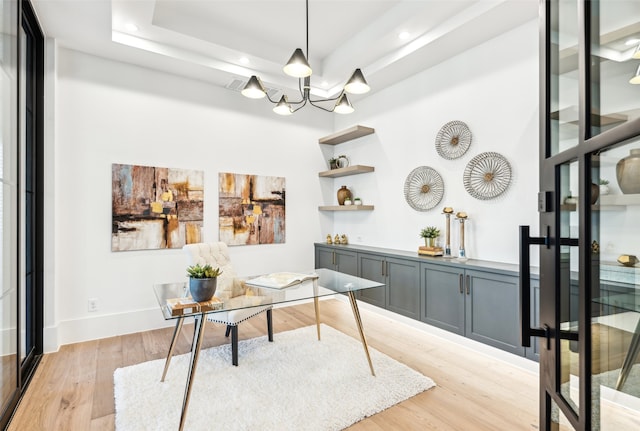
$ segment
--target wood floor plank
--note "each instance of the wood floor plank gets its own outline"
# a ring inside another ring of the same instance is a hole
[[[415,430],[426,431],[493,431],[497,430],[528,431],[538,430],[538,378],[535,374],[449,341],[366,310],[361,311],[366,336],[369,345],[433,379],[438,386],[350,426],[349,431]],[[45,355],[9,427],[9,431],[60,431],[75,430],[110,431],[114,429],[113,373],[116,368],[165,357],[174,328],[156,330],[65,346],[58,352]],[[315,324],[314,303],[306,303],[273,310],[275,343],[280,332]],[[349,304],[339,300],[320,301],[321,321],[358,340],[359,336]],[[266,314],[262,313],[240,325],[240,339],[266,335]],[[204,348],[230,343],[224,335],[225,326],[207,321],[203,343]],[[193,320],[185,323],[174,354],[189,352],[193,331]],[[639,423],[638,415],[618,414],[624,426]],[[353,360],[361,360],[366,368],[366,361],[363,355]]]

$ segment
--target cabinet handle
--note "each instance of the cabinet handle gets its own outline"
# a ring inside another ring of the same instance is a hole
[[[332,253],[333,263],[333,265],[336,265],[336,254],[334,250]]]
[[[468,274],[466,277],[466,294],[469,295],[470,293],[470,277]]]
[[[461,273],[459,276],[459,290],[460,294],[463,294],[463,276]]]
[[[385,276],[385,261],[381,261],[381,275],[384,276]]]

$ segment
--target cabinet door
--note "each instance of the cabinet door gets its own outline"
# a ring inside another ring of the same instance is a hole
[[[330,248],[326,247],[316,247],[315,252],[315,268],[335,269],[336,267],[334,260],[334,250]]]
[[[383,308],[386,308],[386,294],[387,290],[385,272],[385,260],[383,256],[363,253],[358,253],[358,261],[360,270],[359,277],[383,283],[385,283],[385,287],[363,290],[358,292],[358,299]]]
[[[387,299],[387,308],[391,311],[401,314],[414,319],[420,319],[420,276],[419,263],[412,261],[386,257]]]
[[[343,250],[335,250],[335,264],[336,262],[335,270],[344,273],[355,276],[357,276],[358,272],[357,262],[357,253],[355,252]]]
[[[524,348],[520,345],[519,332],[519,292],[518,277],[471,270],[465,272],[466,322],[465,335],[470,338],[515,354],[524,356]]]
[[[464,271],[458,269],[445,266],[421,263],[421,287],[423,294],[421,320],[425,322],[452,332],[464,335],[464,296],[462,292]]]

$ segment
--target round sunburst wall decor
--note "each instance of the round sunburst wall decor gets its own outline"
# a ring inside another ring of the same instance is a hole
[[[464,186],[468,193],[475,198],[482,200],[492,199],[498,196],[504,192],[510,184],[511,176],[511,167],[508,161],[500,154],[493,152],[485,152],[474,157],[466,166],[463,176],[463,180]]]
[[[405,198],[408,204],[414,209],[418,211],[427,211],[438,205],[442,198],[444,193],[444,184],[442,178],[439,173],[432,168],[427,166],[420,166],[411,171],[405,180],[404,189]]]
[[[451,121],[442,126],[437,135],[435,143],[438,154],[442,157],[449,160],[458,158],[465,154],[471,144],[472,138],[471,132],[466,124],[461,121]]]

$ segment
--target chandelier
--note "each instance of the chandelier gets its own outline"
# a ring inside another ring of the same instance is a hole
[[[290,115],[302,108],[308,103],[317,108],[330,112],[345,114],[352,113],[354,109],[346,94],[362,94],[368,92],[370,89],[360,68],[356,69],[341,91],[336,97],[328,98],[312,99],[310,94],[312,69],[308,62],[309,48],[309,1],[306,0],[306,57],[301,48],[296,49],[283,69],[286,74],[297,78],[300,95],[300,100],[290,101],[286,95],[282,95],[278,101],[271,99],[258,76],[252,75],[241,92],[245,97],[256,99],[265,97],[276,106],[272,110],[279,115]],[[326,107],[327,102],[335,102],[331,108]]]

